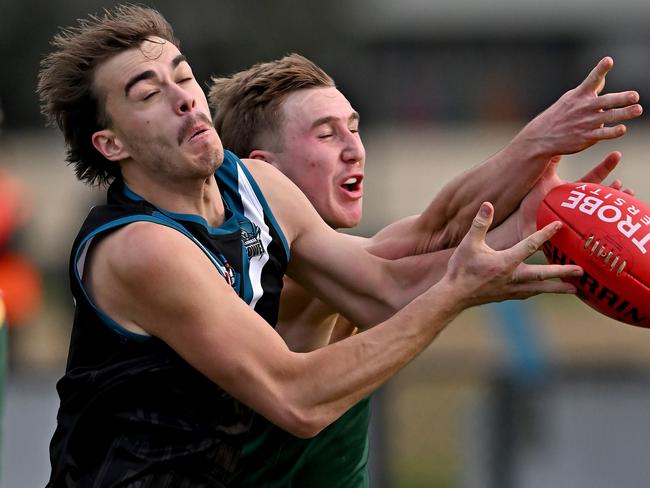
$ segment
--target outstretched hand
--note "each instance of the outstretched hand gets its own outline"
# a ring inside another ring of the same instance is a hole
[[[626,91],[601,95],[607,74],[612,68],[614,63],[612,57],[604,57],[595,67],[580,85],[561,96],[556,102],[530,122],[516,137],[528,144],[538,144],[540,154],[550,157],[560,154],[572,154],[583,150],[602,140],[618,138],[626,133],[626,126],[620,122],[636,118],[644,111],[639,103],[639,94],[635,91]]]
[[[521,203],[519,209],[512,215],[516,220],[516,237],[519,241],[536,230],[536,215],[538,207],[547,194],[555,187],[568,182],[558,176],[557,169],[561,156],[556,156],[550,160],[545,171],[536,184],[524,198]],[[616,167],[621,159],[621,152],[615,151],[606,156],[604,160],[599,163],[584,175],[575,181],[601,184]],[[629,188],[624,188],[620,179],[616,179],[608,185],[613,188],[634,196],[634,191]]]
[[[522,299],[542,293],[576,293],[575,285],[553,279],[580,276],[583,269],[574,265],[530,265],[522,262],[536,252],[546,240],[550,239],[561,227],[561,222],[554,222],[520,241],[510,248],[502,251],[496,251],[487,245],[485,239],[494,215],[494,207],[486,201],[481,206],[469,230],[450,259],[445,277],[460,295],[460,303],[465,307],[509,299]]]

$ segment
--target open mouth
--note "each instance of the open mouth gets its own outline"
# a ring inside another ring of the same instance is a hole
[[[363,177],[361,176],[352,176],[343,182],[341,186],[348,192],[357,192],[361,190],[361,184]]]

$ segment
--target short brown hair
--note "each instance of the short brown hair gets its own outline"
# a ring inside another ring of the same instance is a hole
[[[104,105],[104,94],[98,93],[94,83],[94,75],[98,66],[113,56],[126,50],[139,47],[143,41],[153,36],[159,37],[178,46],[178,42],[169,24],[157,10],[134,5],[118,5],[111,10],[105,9],[102,15],[91,15],[86,19],[79,19],[76,26],[61,30],[51,41],[54,50],[42,60],[38,80],[38,92],[41,103],[41,109],[49,124],[58,126],[64,135],[67,148],[66,161],[74,166],[78,178],[92,185],[108,184],[119,173],[119,166],[103,157],[92,145],[92,134],[108,126],[110,121]]]
[[[256,64],[250,68],[225,78],[212,77],[208,98],[213,112],[214,125],[225,147],[231,150],[241,157],[247,157],[254,149],[260,149],[264,143],[273,145],[269,150],[279,150],[282,143],[278,136],[278,128],[282,122],[279,106],[290,93],[301,89],[336,86],[333,79],[313,62],[300,55],[293,53],[278,60]]]

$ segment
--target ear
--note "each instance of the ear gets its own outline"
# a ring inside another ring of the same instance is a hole
[[[106,129],[94,133],[92,136],[92,142],[95,148],[107,159],[111,161],[119,161],[128,158],[130,155],[120,140],[114,132],[108,129]]]
[[[256,159],[264,161],[274,166],[276,166],[274,153],[268,151],[256,149],[251,152],[248,157],[251,159]]]

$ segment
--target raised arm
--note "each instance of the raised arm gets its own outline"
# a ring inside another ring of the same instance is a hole
[[[301,191],[278,170],[257,160],[244,160],[260,185],[279,223],[291,244],[291,260],[286,274],[303,286],[310,292],[357,325],[364,328],[375,325],[389,317],[438,281],[449,257],[440,253],[439,266],[423,267],[426,257],[418,256],[395,260],[388,260],[375,256],[353,240],[333,230],[324,223]]]
[[[557,230],[556,222],[507,251],[495,252],[483,241],[492,216],[492,206],[484,204],[470,231],[450,261],[449,269],[442,280],[395,315],[370,331],[310,353],[292,353],[276,332],[237,296],[202,252],[184,236],[173,229],[149,223],[131,224],[109,235],[97,244],[89,260],[88,289],[98,305],[120,324],[134,331],[143,331],[163,340],[191,365],[234,396],[289,432],[302,437],[313,436],[381,384],[420,352],[462,309],[482,303],[512,298],[524,298],[543,292],[574,293],[573,285],[547,279],[580,272],[576,266],[529,266],[521,262]],[[356,270],[349,270],[339,278],[358,284]],[[315,254],[323,252],[324,243],[312,249]],[[336,266],[328,253],[326,266]],[[347,257],[339,255],[335,259],[346,261]]]
[[[495,207],[494,225],[498,225],[516,209],[522,199],[536,183],[553,157],[582,151],[602,140],[612,139],[625,135],[626,127],[619,122],[638,117],[642,112],[637,91],[627,91],[601,95],[607,73],[614,67],[612,58],[606,57],[601,60],[580,85],[561,96],[556,102],[526,125],[506,147],[482,163],[458,176],[443,188],[426,209],[418,216],[409,217],[386,227],[373,237],[369,249],[378,256],[394,258],[456,246],[466,232],[481,201],[492,201]]]

